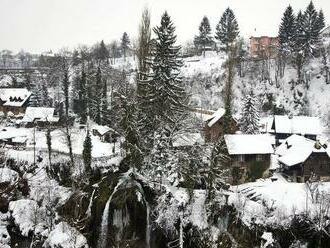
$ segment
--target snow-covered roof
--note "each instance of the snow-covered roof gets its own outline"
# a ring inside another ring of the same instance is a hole
[[[2,105],[6,106],[19,107],[20,107],[28,100],[31,95],[31,92],[24,88],[1,88],[0,91],[0,97],[1,101],[6,102]]]
[[[318,135],[322,133],[322,130],[320,121],[318,117],[302,116],[291,116],[293,117],[286,116],[276,115],[275,114],[273,124],[275,121],[275,130],[277,133],[294,134],[298,134],[307,135],[305,134],[314,135]]]
[[[216,112],[212,113],[214,114],[212,115],[206,120],[208,123],[207,125],[210,127],[212,127],[217,121],[221,119],[225,113],[225,109],[223,108],[219,108]]]
[[[330,151],[327,147],[323,147],[320,143],[319,149],[316,148],[315,145],[317,141],[311,140],[299,135],[292,135],[289,137],[277,148],[275,153],[279,156],[278,160],[282,163],[288,166],[291,166],[299,164],[304,162],[313,152],[316,153],[326,153],[330,156]]]
[[[93,130],[95,130],[102,136],[111,131],[115,131],[113,129],[107,126],[98,125],[94,125],[92,129]]]
[[[231,135],[224,135],[224,136],[228,151],[230,155],[251,154],[270,154],[274,152],[272,145],[274,142],[274,137],[270,135],[266,134],[255,134],[257,135],[249,134],[235,134]]]
[[[36,120],[38,121],[51,122],[57,122],[59,121],[59,117],[54,116],[55,109],[54,108],[38,107],[27,107],[26,110],[25,114],[22,120],[22,122],[29,123],[27,122],[32,122]]]

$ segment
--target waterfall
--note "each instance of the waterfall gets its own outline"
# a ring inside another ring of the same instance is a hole
[[[123,239],[124,227],[128,226],[130,221],[130,218],[128,210],[126,204],[124,209],[115,209],[113,215],[113,220],[112,224],[118,229],[116,233],[116,241],[119,241]]]
[[[94,188],[92,195],[90,200],[89,205],[86,212],[86,215],[90,217],[91,215],[91,209],[93,201],[94,196],[96,189]]]
[[[113,196],[117,191],[118,187],[120,186],[122,182],[118,182],[118,183],[114,189],[107,202],[106,203],[102,216],[101,227],[100,235],[99,240],[97,246],[99,248],[106,248],[107,243],[108,225],[109,214],[110,208],[110,204]]]
[[[149,204],[145,199],[146,208],[147,212],[146,210],[146,248],[150,248],[150,237],[151,232],[150,217],[150,208]]]

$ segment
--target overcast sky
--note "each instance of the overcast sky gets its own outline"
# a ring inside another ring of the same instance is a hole
[[[236,15],[242,35],[248,37],[254,34],[256,29],[258,34],[271,35],[276,35],[279,23],[286,6],[290,3],[296,12],[300,9],[305,9],[310,0],[177,0],[0,0],[0,7],[1,11],[0,18],[0,50],[9,49],[15,51],[22,49],[33,52],[41,52],[51,49],[55,51],[63,47],[73,48],[81,44],[89,45],[101,40],[108,42],[114,39],[119,39],[125,30],[132,38],[136,36],[138,25],[143,7],[148,6],[151,11],[151,21],[153,26],[159,24],[162,13],[167,9],[177,28],[178,41],[182,43],[192,38],[198,31],[199,23],[205,14],[209,17],[213,31],[222,14],[226,7],[231,7]],[[315,7],[324,11],[327,23],[330,23],[330,0],[314,0]]]

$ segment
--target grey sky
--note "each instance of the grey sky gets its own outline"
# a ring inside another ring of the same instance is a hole
[[[303,9],[308,5],[309,0],[209,0],[0,0],[0,7],[1,11],[0,18],[0,50],[5,49],[16,51],[22,49],[34,52],[41,52],[51,49],[55,51],[62,47],[74,47],[80,44],[92,44],[103,39],[108,42],[114,39],[119,39],[125,30],[132,37],[136,36],[138,25],[143,7],[147,5],[151,9],[152,25],[158,25],[162,13],[167,9],[177,28],[178,40],[182,42],[191,39],[198,31],[198,26],[204,14],[209,17],[213,31],[223,12],[228,5],[233,9],[237,17],[242,35],[246,37],[254,34],[256,28],[258,34],[276,35],[279,23],[286,6],[290,3],[296,11]],[[330,0],[314,0],[315,7],[324,11],[327,23],[330,19]]]

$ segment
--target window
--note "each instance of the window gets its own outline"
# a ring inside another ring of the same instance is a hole
[[[257,154],[256,157],[256,161],[263,161],[263,156],[261,154]]]

